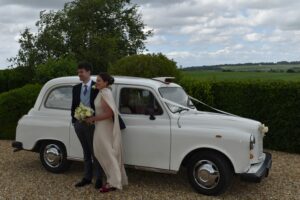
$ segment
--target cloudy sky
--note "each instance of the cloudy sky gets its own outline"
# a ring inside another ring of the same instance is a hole
[[[153,53],[161,52],[173,59],[177,62],[180,67],[232,63],[259,62],[275,62],[284,60],[291,61],[300,60],[300,0],[153,0],[149,1],[143,0],[134,0],[138,5],[147,29],[152,29],[154,32],[154,36],[148,39],[146,45],[148,52]],[[26,27],[35,29],[34,23],[39,19],[39,11],[44,10],[57,9],[61,9],[67,0],[0,0],[0,11],[1,15],[0,20],[0,69],[9,65],[6,59],[16,55],[19,47],[17,41],[22,30]]]

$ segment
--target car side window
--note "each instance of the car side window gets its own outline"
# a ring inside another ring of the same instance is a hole
[[[69,110],[71,109],[72,99],[72,86],[64,86],[53,89],[51,92],[50,92],[45,102],[45,106],[46,108],[59,109]]]
[[[132,88],[122,88],[120,93],[119,106],[119,112],[123,114],[139,114],[144,115],[149,113],[149,109],[153,109],[154,113],[154,115],[160,115],[164,114],[162,109],[152,92],[146,89]]]

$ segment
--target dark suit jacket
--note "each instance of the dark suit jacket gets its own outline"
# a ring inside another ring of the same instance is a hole
[[[80,97],[82,85],[82,83],[81,83],[74,86],[73,85],[72,94],[72,104],[71,109],[72,123],[74,123],[78,120],[74,117],[75,109],[79,106],[80,102]],[[95,99],[99,91],[98,89],[91,89],[90,98],[90,102],[91,108],[95,111],[94,99]],[[92,81],[91,85],[92,87],[95,83],[96,82]]]

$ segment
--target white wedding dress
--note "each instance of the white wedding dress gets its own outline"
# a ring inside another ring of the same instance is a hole
[[[103,169],[105,173],[107,178],[107,182],[113,187],[120,189],[122,189],[122,186],[128,184],[128,180],[124,166],[123,156],[121,131],[119,125],[118,112],[111,90],[106,88],[100,90],[97,96],[94,101],[95,107],[95,115],[101,115],[103,111],[101,104],[102,97],[114,112],[114,122],[112,119],[108,119],[95,122],[95,129],[93,143],[94,152],[95,156],[99,162]]]

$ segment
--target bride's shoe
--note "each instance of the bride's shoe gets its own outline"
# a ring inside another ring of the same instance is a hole
[[[109,191],[114,191],[117,189],[115,187],[111,187],[107,184],[105,185],[100,188],[100,192],[102,193],[111,192]]]

